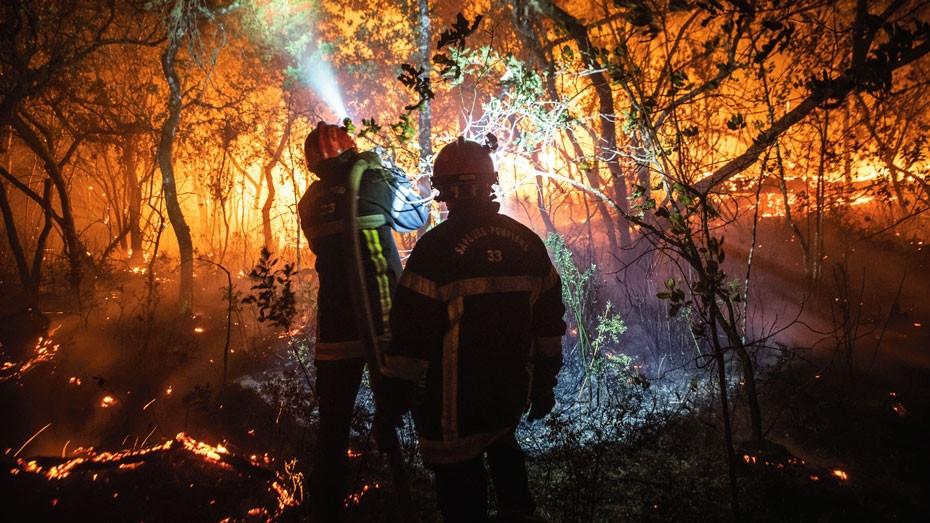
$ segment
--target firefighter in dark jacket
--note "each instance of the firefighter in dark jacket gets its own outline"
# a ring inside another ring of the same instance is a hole
[[[440,509],[446,522],[480,522],[488,519],[487,474],[483,460],[486,455],[498,502],[499,521],[531,521],[535,506],[528,488],[525,457],[513,433],[525,410],[531,420],[543,417],[553,409],[556,376],[562,364],[561,339],[565,330],[560,279],[540,238],[528,228],[499,212],[499,205],[492,200],[491,191],[497,177],[488,148],[461,138],[443,148],[434,163],[433,183],[449,210],[448,219],[425,234],[416,244],[398,286],[391,315],[392,343],[382,359],[382,374],[391,378],[395,392],[383,418],[385,423],[397,423],[406,406],[411,403],[423,460],[435,472]]]
[[[358,223],[368,295],[374,322],[382,343],[386,343],[390,333],[388,320],[393,292],[402,269],[392,231],[411,232],[424,225],[429,211],[427,202],[413,188],[401,170],[384,166],[374,152],[358,152],[356,145],[344,128],[320,122],[305,140],[306,167],[320,178],[311,184],[298,203],[301,227],[316,258],[315,267],[319,277],[319,287],[315,362],[320,421],[317,451],[309,486],[309,507],[316,521],[336,521],[346,495],[347,447],[353,410],[363,371],[363,351],[353,310],[347,271],[354,266],[346,257],[342,232],[346,226],[346,197],[349,171],[358,159],[366,160],[371,167],[363,173],[358,193]]]

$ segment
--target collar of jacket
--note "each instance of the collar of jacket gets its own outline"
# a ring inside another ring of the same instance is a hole
[[[462,201],[455,209],[451,210],[448,219],[468,219],[496,214],[500,211],[500,203],[488,200],[478,202],[462,204]]]
[[[330,182],[341,182],[343,178],[347,175],[352,166],[358,158],[358,153],[354,151],[350,150],[335,158],[331,158],[320,162],[316,173],[320,180],[324,180]]]

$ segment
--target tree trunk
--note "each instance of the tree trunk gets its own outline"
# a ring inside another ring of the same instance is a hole
[[[25,254],[17,231],[11,205],[10,206],[4,182],[0,180],[0,211],[3,217],[8,243],[14,259],[20,281],[24,289],[30,289],[32,285],[32,278],[26,260]],[[2,151],[7,157],[6,171],[12,171],[12,132],[7,126],[3,126]],[[29,296],[30,301],[35,296]]]
[[[288,117],[280,139],[278,144],[271,156],[268,163],[264,164],[262,168],[262,174],[268,189],[267,195],[264,202],[261,213],[264,244],[267,249],[271,252],[275,252],[277,247],[272,231],[270,213],[273,206],[276,194],[272,173],[274,168],[280,160],[286,145],[290,137],[293,120],[292,112],[288,111]]]
[[[276,247],[271,226],[270,212],[273,205],[276,193],[272,173],[273,164],[269,163],[264,165],[262,169],[262,175],[268,188],[265,200],[262,207],[261,212],[263,239],[265,248],[270,252],[276,252]]]
[[[602,145],[598,144],[599,159],[606,163],[612,179],[615,203],[622,209],[626,208],[628,200],[626,181],[619,164],[616,124],[614,120],[614,99],[608,76],[598,61],[598,49],[591,41],[587,28],[576,18],[550,1],[537,4],[538,9],[566,30],[578,46],[584,63],[592,72],[588,75],[593,86],[598,100],[598,111],[600,115],[601,139]],[[629,245],[631,241],[630,225],[621,217],[616,223],[622,245]]]
[[[37,238],[31,270],[28,264],[24,247],[20,241],[14,217],[4,182],[0,179],[0,213],[3,217],[9,247],[12,252],[20,281],[25,293],[26,305],[30,307],[37,307],[41,281],[41,267],[44,260],[44,251],[47,238],[53,226],[53,219],[51,205],[51,196],[52,184],[50,179],[46,178],[43,183],[43,194],[42,198],[44,222],[43,227]],[[7,174],[12,168],[12,131],[7,127],[8,134],[4,138],[5,142],[3,152],[8,155],[6,168]]]
[[[75,292],[79,291],[82,275],[82,267],[84,263],[90,264],[89,256],[78,236],[71,204],[69,190],[60,166],[54,157],[50,144],[45,144],[34,131],[19,114],[13,114],[11,118],[12,126],[19,136],[42,161],[46,173],[53,184],[60,202],[61,214],[58,221],[61,228],[66,252],[70,267],[68,279]]]
[[[536,186],[537,204],[540,214],[548,233],[553,234],[559,234],[550,214],[544,195],[544,178],[540,175],[535,176]]]
[[[418,122],[419,172],[428,172],[432,154],[432,150],[430,138],[431,134],[431,100],[425,100],[418,114]],[[428,0],[417,0],[418,32],[417,36],[418,42],[418,50],[420,65],[427,73],[431,70],[430,53],[430,17]],[[418,190],[421,195],[427,195],[431,193],[432,189],[429,177],[423,176],[418,180]],[[428,229],[433,216],[429,216],[427,222],[420,230],[419,235]]]
[[[141,211],[142,195],[140,183],[137,174],[135,136],[130,134],[125,137],[123,144],[123,162],[124,176],[127,186],[128,223],[130,240],[129,248],[130,252],[129,264],[133,266],[140,265],[144,260],[142,232],[140,223],[141,219]]]
[[[33,287],[33,282],[26,259],[24,250],[20,241],[4,182],[0,180],[0,213],[2,213],[7,237],[7,241],[14,258],[17,271],[22,287],[26,290],[30,300],[32,300],[36,297],[30,292]]]
[[[47,179],[43,181],[43,199],[46,205],[42,206],[44,220],[42,229],[37,237],[32,266],[31,275],[31,279],[33,284],[32,293],[35,297],[36,303],[38,302],[38,296],[41,286],[42,278],[41,276],[42,266],[45,256],[45,245],[53,226],[52,206],[51,202],[52,196],[52,185],[51,180]]]
[[[166,49],[161,56],[162,67],[169,89],[169,97],[167,107],[168,116],[162,127],[157,152],[157,157],[162,176],[162,187],[168,216],[178,242],[180,258],[180,281],[178,305],[180,314],[191,314],[193,298],[193,247],[190,229],[186,221],[179,202],[176,179],[173,167],[173,152],[174,138],[179,126],[182,106],[182,94],[179,76],[176,69],[176,60],[180,45],[180,35],[170,35]]]
[[[519,2],[514,2],[512,11],[517,29],[522,40],[532,51],[537,57],[540,67],[545,67],[548,74],[545,75],[547,92],[551,100],[561,103],[561,98],[555,83],[556,72],[554,62],[546,53],[541,44],[537,32],[533,27],[529,18],[525,13],[517,9]],[[605,201],[599,198],[596,201],[596,207],[603,221],[611,254],[619,253],[619,246],[617,242],[616,233],[612,226],[613,220]],[[583,172],[591,188],[601,192],[601,181],[596,169],[589,168],[579,165],[579,171]],[[583,150],[571,129],[566,129],[566,135],[571,145],[576,162],[585,157]],[[596,259],[596,255],[592,253],[592,259]],[[590,226],[590,219],[587,224]]]
[[[763,440],[762,416],[758,396],[754,365],[751,356],[745,346],[738,343],[735,347],[735,351],[740,362],[741,366],[743,381],[746,390],[748,409],[749,407],[751,436],[754,441],[759,441]]]
[[[733,440],[733,432],[728,399],[726,365],[723,350],[716,338],[717,334],[715,324],[711,323],[711,327],[714,338],[712,343],[717,370],[717,378],[721,404],[721,415],[724,427],[725,448],[727,455],[731,508],[735,521],[740,521],[739,497],[736,472],[737,466],[737,460]]]

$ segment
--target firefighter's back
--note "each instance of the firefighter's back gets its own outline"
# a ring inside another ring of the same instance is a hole
[[[421,418],[433,427],[420,427],[431,436],[447,440],[478,433],[485,433],[516,424],[526,404],[530,377],[528,370],[533,333],[533,304],[553,274],[545,248],[536,234],[515,220],[494,211],[472,214],[458,214],[434,228],[420,239],[408,263],[401,285],[423,284],[446,308],[439,328],[434,331],[444,339],[436,339],[431,352],[425,399]]]
[[[298,204],[302,227],[316,257],[315,266],[320,282],[318,302],[318,318],[319,340],[324,343],[338,343],[358,339],[348,282],[348,265],[344,245],[346,174],[351,164],[336,166],[341,172],[326,172],[310,186]],[[379,332],[385,327],[390,307],[390,297],[400,273],[400,262],[394,242],[389,213],[392,196],[380,170],[372,169],[364,173],[359,191],[359,230],[368,293],[376,326]]]

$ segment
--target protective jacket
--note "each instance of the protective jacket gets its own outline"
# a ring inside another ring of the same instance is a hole
[[[351,153],[323,162],[318,170],[319,180],[312,183],[298,203],[301,226],[316,257],[315,267],[319,277],[316,360],[336,360],[362,357],[363,353],[357,329],[348,280],[350,267],[344,247],[342,234],[346,221],[346,196],[349,169],[361,155],[371,164],[380,165],[380,161],[374,153],[367,152],[360,155]],[[401,263],[391,231],[410,232],[424,225],[429,212],[428,205],[412,187],[403,172],[395,168],[382,167],[366,170],[362,177],[358,197],[358,221],[368,295],[376,328],[381,335],[389,332],[388,314],[391,308],[392,294],[401,271]]]
[[[477,457],[495,440],[513,431],[535,392],[551,393],[562,363],[561,338],[565,331],[560,280],[539,237],[528,228],[508,217],[497,213],[497,205],[480,210],[459,210],[419,239],[400,280],[391,313],[392,343],[382,359],[382,374],[421,385],[421,400],[412,406],[423,457],[428,463],[457,463]]]

